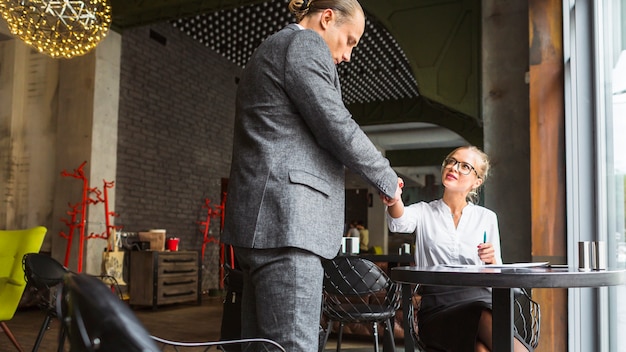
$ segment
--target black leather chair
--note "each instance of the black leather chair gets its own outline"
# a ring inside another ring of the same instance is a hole
[[[128,307],[113,294],[108,287],[99,280],[85,274],[77,274],[69,273],[64,276],[64,281],[61,294],[57,300],[57,313],[63,324],[70,346],[70,350],[74,352],[109,351],[157,351],[158,347],[147,331]],[[60,334],[59,341],[60,348],[65,342],[65,337]]]
[[[58,288],[63,281],[64,275],[70,272],[69,270],[49,255],[38,253],[29,253],[23,256],[22,263],[26,282],[31,286],[35,288],[39,308],[43,310],[46,314],[38,334],[32,351],[36,352],[39,348],[44,335],[49,326],[51,319],[57,317],[56,306],[56,300]],[[121,291],[117,281],[114,277],[107,275],[96,275],[95,277],[103,282],[121,298]],[[59,347],[58,351],[62,351],[62,347]],[[61,329],[61,335],[65,331]]]
[[[390,279],[384,271],[371,261],[357,256],[339,256],[331,260],[324,261],[323,312],[328,324],[325,336],[318,350],[323,351],[334,322],[339,322],[337,345],[337,351],[341,350],[343,327],[345,323],[363,323],[372,324],[375,347],[375,351],[379,352],[378,337],[378,323],[384,323],[385,329],[383,338],[385,351],[395,351],[395,346],[392,323],[396,312],[399,308],[401,295],[399,286]]]
[[[60,297],[57,302],[57,313],[65,327],[72,352],[116,352],[120,351],[129,352],[142,352],[159,351],[158,342],[165,346],[185,347],[214,346],[222,346],[232,344],[261,343],[268,351],[285,351],[278,343],[265,339],[247,339],[228,341],[221,341],[190,343],[167,340],[151,336],[126,303],[119,299],[101,280],[89,275],[68,273],[64,277],[64,281]],[[59,346],[63,346],[64,338],[60,337]]]
[[[34,352],[38,350],[44,335],[49,326],[51,319],[56,317],[55,300],[57,287],[63,280],[64,275],[69,271],[57,261],[52,258],[48,255],[37,253],[30,253],[23,256],[22,263],[26,281],[31,287],[35,288],[39,308],[47,313],[41,326],[32,350]]]

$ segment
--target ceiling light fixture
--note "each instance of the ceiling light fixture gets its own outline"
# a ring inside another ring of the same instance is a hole
[[[100,41],[107,35],[111,22],[111,8],[106,0],[80,0],[76,1],[64,0],[0,0],[0,13],[7,22],[10,32],[38,51],[54,58],[70,58],[85,54],[97,46]]]

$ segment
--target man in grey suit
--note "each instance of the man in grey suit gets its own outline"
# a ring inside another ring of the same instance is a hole
[[[344,224],[345,166],[357,173],[378,189],[385,202],[391,204],[400,197],[397,175],[353,119],[343,103],[336,65],[348,60],[363,33],[365,25],[364,11],[356,0],[292,0],[289,6],[297,21],[268,38],[261,44],[247,64],[239,83],[237,99],[233,154],[222,241],[235,247],[236,256],[244,275],[242,310],[242,337],[262,337],[272,339],[283,345],[288,352],[317,351],[323,274],[321,259],[335,257],[339,251]]]

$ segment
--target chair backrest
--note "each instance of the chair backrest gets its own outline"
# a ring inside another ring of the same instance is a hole
[[[48,289],[59,284],[63,281],[64,276],[69,270],[50,256],[45,254],[37,253],[29,253],[23,256],[23,270],[24,270],[27,283],[40,290]]]
[[[352,295],[356,296],[375,293],[388,289],[392,282],[383,270],[372,262],[363,258],[356,256],[339,256],[331,260],[323,261],[324,272],[324,290],[329,293],[334,294]]]
[[[323,261],[324,273],[324,291],[325,303],[324,308],[327,313],[339,313],[337,312],[329,312],[339,306],[346,310],[345,304],[353,305],[357,304],[388,307],[390,311],[397,310],[400,305],[400,294],[399,285],[393,282],[383,270],[371,261],[357,256],[337,256],[335,259]]]
[[[521,288],[515,292],[514,309],[514,326],[515,330],[528,345],[534,349],[538,346],[540,335],[540,324],[541,320],[540,305],[532,299],[529,293],[529,289]]]
[[[127,352],[142,351],[159,351],[158,347],[145,328],[126,304],[122,301],[98,278],[84,274],[67,273],[64,278],[62,293],[57,306],[57,314],[64,323],[72,351],[87,351],[112,352],[123,351]]]
[[[22,264],[22,259],[25,254],[39,252],[47,231],[45,227],[38,226],[33,228],[21,230],[0,230],[0,303],[0,321],[11,320],[15,312],[20,301],[26,285],[26,281]]]

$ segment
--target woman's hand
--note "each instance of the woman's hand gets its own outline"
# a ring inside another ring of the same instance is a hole
[[[492,244],[487,242],[486,243],[482,243],[478,245],[478,255],[481,261],[486,264],[495,264],[495,250]]]

